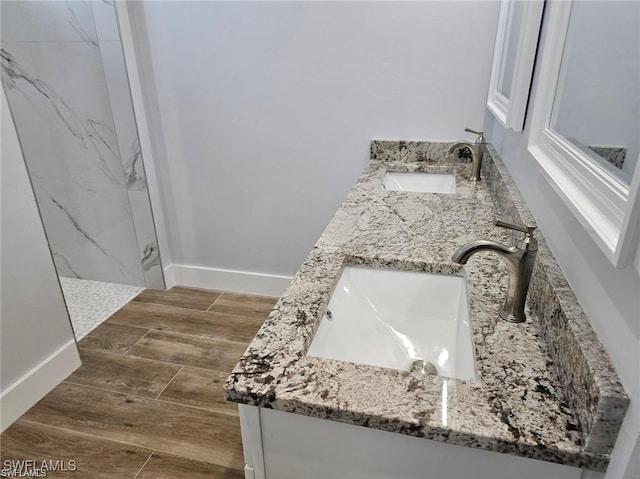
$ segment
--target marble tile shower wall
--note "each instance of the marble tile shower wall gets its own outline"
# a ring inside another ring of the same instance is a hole
[[[63,276],[161,288],[163,280],[157,242],[115,11],[112,0],[98,1],[17,2],[5,1],[1,2],[2,82],[12,112],[35,193],[59,274]]]

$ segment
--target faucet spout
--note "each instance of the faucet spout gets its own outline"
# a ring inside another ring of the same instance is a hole
[[[459,149],[466,147],[470,148],[471,149],[473,147],[474,143],[467,141],[462,141],[462,140],[453,144],[447,152],[452,153]]]
[[[468,259],[474,254],[481,251],[493,251],[503,256],[517,252],[515,246],[509,247],[498,242],[490,240],[480,239],[479,239],[468,242],[457,249],[452,258],[453,261],[463,265],[467,263]]]
[[[507,296],[499,314],[501,318],[511,322],[524,322],[526,319],[524,311],[526,299],[537,253],[537,241],[531,235],[529,231],[524,238],[514,246],[508,246],[495,241],[484,239],[473,240],[459,247],[452,257],[452,261],[462,264],[466,264],[469,258],[477,252],[491,251],[500,255],[506,264],[509,276]],[[499,226],[505,226],[504,222],[495,222]]]
[[[467,128],[464,130],[479,135],[474,142],[464,141],[459,141],[453,144],[449,149],[449,153],[452,153],[457,150],[465,147],[470,150],[472,157],[472,171],[469,179],[472,181],[480,181],[480,174],[481,166],[485,151],[486,148],[484,136],[484,132],[471,130]]]

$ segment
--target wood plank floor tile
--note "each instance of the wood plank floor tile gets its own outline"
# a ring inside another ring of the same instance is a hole
[[[134,394],[146,397],[155,398],[179,371],[181,366],[127,356],[80,348],[80,353],[82,365],[65,380],[77,384],[120,392]]]
[[[126,354],[133,356],[220,371],[230,373],[233,368],[246,348],[248,344],[179,334],[152,330]]]
[[[277,301],[271,298],[175,286],[169,291],[147,290],[83,339],[80,343],[83,365],[0,436],[0,455],[1,459],[77,460],[79,471],[62,474],[49,471],[48,477],[135,479],[204,478],[242,479],[244,465],[237,405],[223,399],[222,384]]]
[[[131,302],[109,318],[106,324],[115,324],[195,335],[199,336],[247,343],[251,341],[262,324],[263,319],[248,318],[201,311],[197,311],[150,303]]]
[[[96,328],[78,343],[80,347],[92,349],[98,349],[121,353],[124,353],[144,335],[146,331],[139,328],[105,322]]]
[[[238,408],[236,403],[230,402],[225,400],[223,392],[223,385],[229,373],[193,368],[185,366],[175,377],[162,393],[158,399],[204,408],[235,415],[238,415]]]
[[[124,394],[103,391],[71,384],[62,383],[23,416],[27,420],[57,426],[109,439],[148,448],[191,459],[208,462],[241,470],[244,466],[238,417]]]
[[[204,462],[190,460],[162,453],[155,452],[139,474],[136,479],[181,479],[185,478],[194,479],[245,479],[244,471],[236,469],[232,469]]]
[[[251,318],[266,319],[276,303],[278,298],[228,293],[225,292],[209,309],[209,311],[221,313],[237,315]]]
[[[167,291],[148,289],[142,292],[132,300],[135,302],[144,302],[161,304],[191,309],[205,310],[211,306],[222,293],[218,291],[180,286],[176,286]]]
[[[36,460],[40,465],[42,461],[59,461],[70,469],[68,461],[75,461],[76,470],[67,472],[48,470],[46,478],[105,479],[133,479],[152,452],[152,450],[111,441],[24,420],[19,420],[2,434],[2,443],[0,447],[0,456],[3,466],[7,460]]]

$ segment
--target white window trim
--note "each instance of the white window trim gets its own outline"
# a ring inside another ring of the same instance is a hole
[[[508,46],[507,41],[511,27],[514,0],[501,0],[500,12],[487,103],[488,108],[505,128],[510,128],[517,132],[522,131],[525,117],[538,40],[544,4],[544,0],[536,0],[523,2],[524,9],[517,41],[516,61],[514,67],[510,96],[506,96],[501,92],[499,83],[503,58],[507,53]]]
[[[528,149],[541,167],[545,177],[616,268],[630,265],[638,245],[637,237],[639,208],[640,160],[630,185],[623,182],[610,171],[592,159],[588,153],[558,133],[550,128],[553,105],[559,77],[564,47],[569,24],[572,2],[548,2],[549,13],[544,18],[548,23],[544,49],[539,61],[540,75],[529,140]]]

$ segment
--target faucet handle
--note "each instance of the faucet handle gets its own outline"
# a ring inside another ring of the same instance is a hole
[[[532,237],[533,233],[537,228],[537,225],[526,225],[526,226],[514,224],[509,222],[504,221],[500,219],[496,218],[494,221],[494,225],[501,227],[523,232],[528,237]]]
[[[474,141],[477,143],[484,143],[484,131],[477,131],[469,128],[465,128],[464,131],[478,135],[478,138]]]

